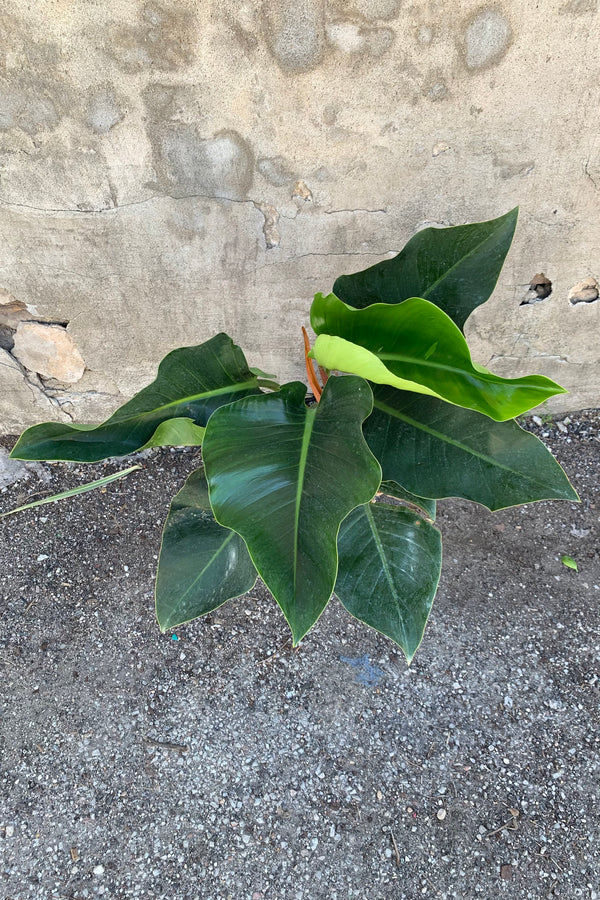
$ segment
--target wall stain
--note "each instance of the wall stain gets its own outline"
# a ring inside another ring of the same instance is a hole
[[[347,54],[368,54],[372,56],[381,56],[390,48],[394,41],[395,33],[389,28],[370,28],[351,22],[336,22],[327,26],[326,32],[329,43],[338,50]]]
[[[535,168],[535,160],[519,161],[504,160],[494,155],[493,160],[493,165],[499,170],[499,174],[502,179],[506,180],[517,177],[525,177],[531,174]]]
[[[104,84],[95,89],[87,103],[85,117],[86,124],[95,132],[99,134],[106,134],[124,118],[125,113],[122,108],[122,104],[113,86],[109,84]]]
[[[583,15],[589,13],[593,14],[597,12],[598,8],[598,0],[572,0],[560,7],[559,12],[562,14],[566,14],[576,16]]]
[[[258,160],[256,167],[258,171],[269,184],[276,187],[280,187],[290,183],[294,180],[294,174],[288,161],[282,156],[276,156],[274,157],[263,157]]]
[[[0,79],[0,131],[18,129],[31,136],[44,132],[54,131],[71,108],[73,100],[72,92],[65,83],[29,73],[11,74]]]
[[[462,51],[463,60],[468,70],[473,71],[486,69],[498,63],[506,53],[513,39],[513,33],[510,23],[499,7],[495,5],[481,8],[471,18],[464,29]]]
[[[144,5],[140,11],[137,25],[116,28],[110,37],[105,50],[123,70],[132,73],[140,72],[146,69],[169,72],[187,68],[194,58],[196,43],[194,18],[190,12],[172,5],[168,7],[160,3],[152,2]]]
[[[277,5],[268,1],[263,4],[263,18],[268,46],[279,66],[286,72],[298,73],[312,70],[323,61],[325,50],[325,38],[323,0],[281,0]]]
[[[235,200],[246,199],[253,180],[253,155],[247,142],[235,130],[222,131],[209,138],[202,137],[194,125],[170,122],[162,125],[154,125],[149,135],[153,149],[158,188],[174,198],[179,198],[193,195],[205,197],[217,197]]]
[[[387,21],[396,17],[400,10],[401,4],[401,0],[349,0],[338,0],[338,2],[330,2],[329,7],[329,12],[332,17],[343,15],[356,15],[368,21]]]

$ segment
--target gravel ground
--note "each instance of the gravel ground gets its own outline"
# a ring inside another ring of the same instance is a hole
[[[153,577],[168,501],[200,459],[196,450],[158,451],[143,458],[144,469],[100,491],[0,520],[0,711],[0,896],[5,900],[136,898],[163,900],[401,900],[405,898],[600,898],[600,695],[599,412],[587,411],[553,422],[528,420],[564,464],[583,503],[541,503],[493,514],[465,501],[440,502],[438,520],[444,535],[445,567],[426,637],[410,670],[391,642],[353,621],[335,601],[297,650],[292,648],[283,618],[263,587],[172,634],[161,635],[153,617]],[[1,509],[124,468],[123,460],[99,466],[8,465],[0,458]],[[578,574],[561,564],[562,553],[578,561]]]

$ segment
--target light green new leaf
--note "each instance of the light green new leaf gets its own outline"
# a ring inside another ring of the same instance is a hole
[[[417,513],[404,507],[379,502],[366,504],[355,509],[342,524],[338,540],[339,566],[335,592],[346,609],[356,618],[395,641],[403,650],[409,663],[421,641],[440,577],[442,553],[440,532]]]
[[[374,410],[362,429],[368,444],[382,466],[383,478],[396,481],[410,491],[422,493],[431,498],[459,497],[480,503],[492,510],[545,499],[579,500],[563,470],[546,447],[532,434],[523,430],[513,421],[497,423],[478,413],[454,407],[437,400],[383,386],[374,386]]]
[[[567,567],[577,572],[578,572],[578,566],[576,561],[571,557],[567,555],[561,555],[561,563]]]
[[[93,462],[109,457],[130,454],[146,446],[179,443],[182,435],[181,422],[174,426],[165,423],[171,419],[189,419],[196,426],[204,427],[214,409],[241,397],[260,393],[257,376],[249,370],[242,350],[225,334],[221,333],[201,345],[173,350],[160,363],[156,380],[137,394],[100,425],[66,425],[58,423],[46,423],[27,429],[19,439],[11,454],[13,458],[32,460],[65,460],[83,462]],[[185,430],[193,445],[198,443],[199,432],[189,427]]]
[[[513,379],[502,378],[472,363],[468,346],[460,330],[444,312],[427,300],[412,298],[398,305],[375,304],[359,311],[348,306],[333,295],[316,294],[311,309],[311,324],[318,336],[310,354],[324,367],[358,374],[372,382],[437,397],[458,406],[473,409],[499,421],[513,418],[554,395],[566,392],[563,388],[543,376],[531,375]]]
[[[422,297],[444,310],[461,330],[471,312],[489,298],[495,286],[514,234],[518,212],[517,207],[505,215],[493,220],[467,225],[444,228],[426,228],[414,235],[398,255],[354,274],[340,276],[335,282],[332,292],[350,306],[361,308],[377,303],[397,304],[411,297]]]
[[[330,599],[338,569],[336,542],[340,523],[353,508],[371,499],[380,484],[380,467],[365,443],[360,425],[372,409],[372,393],[367,383],[358,377],[331,378],[326,384],[319,404],[309,408],[305,405],[306,387],[297,381],[283,386],[279,393],[243,399],[214,412],[208,424],[202,449],[212,505],[217,521],[243,536],[256,568],[280,606],[290,626],[295,644],[309,631]]]
[[[162,630],[172,628],[206,614],[220,606],[228,600],[242,595],[253,588],[257,575],[244,542],[239,535],[216,522],[210,506],[206,480],[203,469],[198,469],[189,476],[184,486],[172,500],[163,532],[155,590],[157,619]]]
[[[201,446],[206,428],[194,424],[193,420],[189,418],[173,418],[165,421],[160,424],[148,442],[141,449],[143,450],[156,447],[169,446]]]

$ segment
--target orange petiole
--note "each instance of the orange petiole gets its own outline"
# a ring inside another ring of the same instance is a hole
[[[318,403],[322,393],[322,389],[317,380],[314,369],[308,355],[311,349],[308,335],[303,325],[302,330],[304,342],[305,356],[305,364],[309,385]]]

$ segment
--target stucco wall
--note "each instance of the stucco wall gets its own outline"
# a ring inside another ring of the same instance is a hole
[[[2,0],[0,16],[0,385],[0,431],[13,432],[44,418],[87,420],[104,417],[151,378],[161,357],[176,346],[197,343],[224,329],[244,347],[251,362],[288,378],[302,372],[300,325],[306,323],[313,292],[330,289],[335,277],[394,254],[425,223],[454,224],[494,217],[519,204],[522,210],[516,238],[493,300],[473,315],[468,332],[478,361],[505,375],[537,371],[557,379],[572,391],[550,408],[563,409],[598,405],[600,376],[600,302],[593,299],[600,274],[600,69],[597,0],[542,0],[538,4],[380,0],[280,0],[276,2],[141,0]],[[553,283],[551,295],[535,303],[528,285],[541,272]],[[570,298],[568,293],[584,279],[591,279]],[[57,337],[62,348],[50,369]]]

